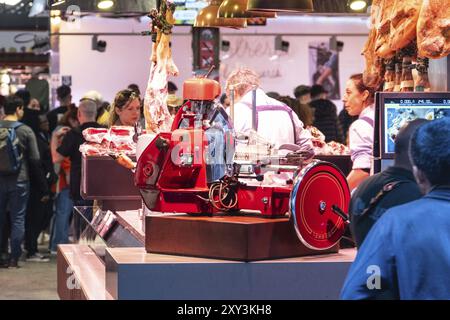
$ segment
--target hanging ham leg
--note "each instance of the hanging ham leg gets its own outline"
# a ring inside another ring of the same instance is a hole
[[[396,0],[382,0],[381,10],[380,23],[377,29],[377,35],[375,49],[376,55],[381,58],[385,58],[385,59],[393,57],[395,53],[389,46],[389,41],[391,21],[391,17],[392,11],[395,1]]]
[[[420,56],[431,58],[441,58],[450,54],[450,4],[448,0],[424,0],[422,6],[419,17],[417,28],[417,43]]]
[[[147,131],[157,133],[164,131],[170,131],[172,119],[167,107],[167,101],[168,93],[167,84],[169,75],[178,75],[178,69],[173,61],[170,47],[171,29],[174,22],[173,15],[173,6],[169,6],[166,0],[162,0],[166,2],[161,5],[159,18],[161,19],[158,31],[157,39],[153,46],[151,67],[149,79],[144,101],[144,114],[146,122],[146,127]]]
[[[372,4],[371,15],[371,28],[368,39],[363,49],[362,53],[365,57],[366,65],[365,69],[363,73],[363,80],[366,85],[370,87],[377,88],[381,84],[382,80],[382,66],[381,59],[376,56],[375,52],[377,36],[378,32],[377,31],[380,23],[381,17],[381,12],[380,8],[383,0],[374,0]]]
[[[413,42],[416,38],[417,24],[422,3],[422,0],[396,0],[392,10],[389,43],[391,50],[396,51],[403,49]]]

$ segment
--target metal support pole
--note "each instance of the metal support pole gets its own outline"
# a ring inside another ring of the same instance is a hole
[[[234,86],[230,86],[230,113],[231,121],[234,128],[234,113],[235,95],[235,90]]]
[[[257,86],[254,86],[252,90],[252,128],[256,133],[257,129],[257,115],[256,100]]]

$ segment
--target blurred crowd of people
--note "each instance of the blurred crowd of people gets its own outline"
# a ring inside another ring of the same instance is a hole
[[[93,203],[83,200],[80,194],[81,170],[81,154],[78,149],[84,141],[82,130],[89,127],[106,127],[114,125],[128,125],[133,126],[143,118],[142,102],[139,87],[132,83],[128,88],[117,93],[112,104],[104,101],[101,94],[96,91],[88,91],[76,105],[73,100],[71,87],[64,85],[57,88],[57,106],[48,112],[42,111],[38,100],[34,98],[30,92],[25,89],[17,91],[14,95],[0,98],[0,266],[6,268],[18,268],[23,255],[22,247],[25,249],[24,261],[41,262],[50,262],[49,256],[56,254],[57,246],[70,242],[70,228],[74,206],[89,206]],[[38,243],[47,237],[48,251],[41,254],[38,248]]]

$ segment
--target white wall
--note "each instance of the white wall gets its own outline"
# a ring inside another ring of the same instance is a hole
[[[366,19],[360,18],[284,16],[268,22],[266,27],[251,27],[240,31],[221,29],[222,38],[232,42],[245,41],[252,51],[260,51],[255,45],[262,45],[268,48],[264,55],[257,58],[244,55],[238,59],[222,61],[222,68],[232,68],[234,63],[255,66],[266,74],[262,79],[263,88],[270,91],[277,91],[283,94],[291,94],[295,85],[309,83],[308,52],[308,42],[322,40],[327,42],[332,34],[338,35],[338,40],[345,41],[344,50],[340,56],[340,72],[341,92],[348,75],[363,71],[364,63],[360,53],[368,32]],[[150,37],[132,36],[100,36],[99,39],[107,41],[107,48],[105,53],[91,51],[91,36],[62,36],[60,40],[60,64],[61,75],[72,75],[74,99],[79,99],[85,91],[94,89],[100,91],[106,100],[111,101],[118,90],[122,89],[132,82],[137,83],[143,92],[146,87],[149,70],[149,58],[151,50]],[[97,33],[102,32],[137,32],[148,30],[147,22],[140,22],[131,19],[117,20],[88,17],[81,20],[80,29],[73,31],[67,23],[61,24],[61,32]],[[172,79],[181,90],[183,81],[192,75],[192,55],[190,27],[175,27],[172,43],[174,60],[180,70],[180,77]],[[274,34],[282,34],[284,39],[290,42],[289,53],[275,61],[270,61],[267,56],[272,54],[274,39]],[[273,77],[266,76],[274,73],[279,76]]]
[[[364,61],[360,53],[367,38],[367,19],[342,17],[287,17],[280,17],[276,20],[270,20],[266,28],[254,27],[248,31],[222,31],[222,39],[230,41],[230,51],[221,53],[222,60],[221,65],[221,80],[225,79],[228,73],[238,66],[247,66],[258,72],[261,76],[261,84],[264,90],[277,92],[283,95],[293,95],[293,89],[300,84],[310,85],[309,56],[308,45],[312,42],[323,42],[328,44],[331,35],[337,35],[337,39],[344,42],[344,49],[339,55],[339,68],[341,96],[342,97],[346,81],[352,74],[362,72],[364,68]],[[281,34],[283,39],[291,44],[287,53],[281,53],[274,51],[275,34]],[[342,107],[342,101],[335,101],[339,111]],[[274,58],[278,53],[278,58]]]
[[[143,93],[147,85],[150,65],[151,39],[147,36],[108,36],[100,35],[99,39],[107,42],[106,52],[91,51],[91,44],[92,36],[60,36],[60,75],[72,75],[72,86],[74,101],[78,101],[84,93],[90,90],[96,90],[100,92],[106,101],[112,102],[116,92],[127,87],[131,83],[137,83]],[[82,19],[78,30],[72,30],[67,23],[62,23],[60,33],[98,33],[102,32],[125,33],[147,31],[148,25],[132,19],[123,19],[119,20],[88,17]],[[192,64],[192,56],[190,28],[184,27],[175,28],[177,34],[172,41],[173,57],[180,70],[180,76],[173,81],[181,86],[183,79],[191,76]]]

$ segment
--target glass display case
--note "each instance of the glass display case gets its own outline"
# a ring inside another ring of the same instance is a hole
[[[104,252],[106,247],[144,247],[144,234],[142,225],[142,210],[138,210],[119,212],[115,212],[108,210],[104,210],[98,207],[74,207],[73,226],[73,237],[74,243],[88,245],[96,252],[99,257],[104,257]]]

